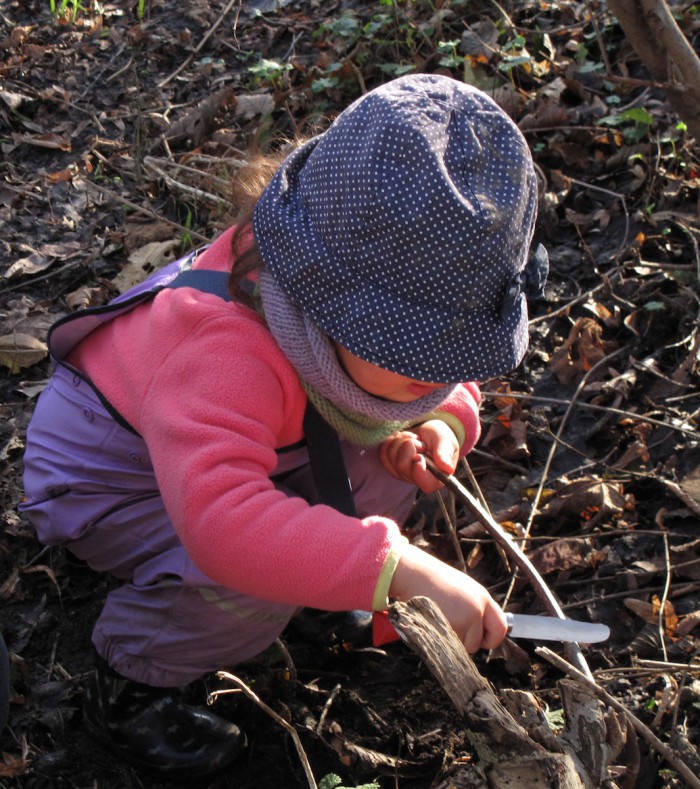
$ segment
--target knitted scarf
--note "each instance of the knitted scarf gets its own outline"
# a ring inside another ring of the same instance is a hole
[[[344,438],[358,445],[376,445],[395,432],[420,421],[422,417],[435,410],[453,391],[453,387],[443,388],[411,402],[402,403],[385,400],[369,394],[355,384],[339,364],[331,339],[290,301],[269,272],[263,270],[260,274],[259,283],[263,314],[272,334],[286,356],[297,371],[306,394],[324,419]]]

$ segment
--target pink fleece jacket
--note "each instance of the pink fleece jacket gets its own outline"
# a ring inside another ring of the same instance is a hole
[[[333,610],[370,609],[378,579],[389,554],[404,543],[396,523],[384,517],[351,518],[323,505],[312,506],[277,490],[269,478],[276,466],[275,450],[302,440],[306,397],[297,375],[259,316],[248,308],[193,289],[162,290],[154,299],[91,333],[71,354],[69,362],[85,371],[118,412],[142,436],[148,446],[165,507],[184,546],[200,569],[219,584],[260,598]],[[465,426],[464,453],[472,448],[479,435],[478,403],[481,397],[475,384],[464,384],[444,407]],[[228,271],[233,263],[228,230],[196,260],[195,267]]]

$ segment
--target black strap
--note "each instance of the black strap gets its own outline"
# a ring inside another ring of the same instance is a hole
[[[204,292],[216,295],[227,301],[231,301],[231,297],[228,286],[229,275],[225,272],[202,269],[189,269],[179,273],[167,286],[169,288],[189,287]]]
[[[303,426],[307,441],[311,470],[320,502],[333,507],[344,515],[357,516],[350,482],[347,473],[338,433],[324,420],[309,399],[304,417]]]

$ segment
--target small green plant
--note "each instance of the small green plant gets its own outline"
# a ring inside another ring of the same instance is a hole
[[[352,789],[348,787],[342,786],[342,780],[337,774],[328,774],[319,781],[318,789]],[[354,788],[356,789],[380,789],[380,784],[373,782],[371,783],[361,785]]]
[[[146,0],[139,0],[137,7],[137,16],[140,21],[144,18],[146,11]]]
[[[459,39],[445,41],[439,41],[437,45],[438,52],[442,55],[439,64],[444,67],[454,69],[460,68],[463,62],[463,58],[458,54],[458,47],[460,43]]]
[[[612,127],[624,126],[621,131],[626,141],[631,144],[637,143],[647,138],[654,121],[653,116],[648,112],[642,108],[630,108],[617,115],[605,116],[598,121],[598,125],[604,125]]]
[[[248,70],[255,78],[258,83],[269,82],[276,90],[281,87],[281,81],[285,73],[289,71],[294,67],[291,64],[272,59],[261,58],[256,64],[249,66]]]

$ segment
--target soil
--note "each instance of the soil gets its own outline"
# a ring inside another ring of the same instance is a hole
[[[51,372],[43,343],[50,322],[78,307],[104,303],[117,292],[120,278],[137,277],[212,237],[232,220],[227,185],[247,148],[322,129],[352,98],[407,68],[469,77],[491,91],[526,132],[542,180],[538,239],[549,248],[551,271],[545,299],[532,305],[531,344],[525,363],[510,376],[484,383],[483,437],[469,464],[497,520],[516,535],[531,521],[528,553],[571,617],[609,624],[611,640],[583,651],[598,683],[665,742],[689,741],[686,762],[700,771],[700,627],[700,446],[698,370],[700,282],[697,149],[673,117],[661,89],[650,81],[613,20],[599,4],[510,2],[507,25],[493,4],[275,0],[149,3],[87,3],[52,14],[49,0],[6,0],[0,6],[0,396],[2,530],[0,534],[0,625],[11,655],[11,718],[1,737],[0,787],[91,789],[171,786],[127,764],[91,741],[81,724],[82,683],[92,668],[90,630],[112,581],[93,572],[61,548],[44,549],[19,511],[24,434],[38,393]],[[296,729],[317,781],[336,773],[347,787],[375,781],[382,789],[463,786],[478,760],[466,721],[418,657],[400,642],[377,648],[346,639],[307,611],[258,661],[231,669],[273,710]],[[457,562],[446,512],[450,515],[470,571],[513,610],[540,614],[543,604],[523,578],[508,593],[512,575],[473,514],[447,495],[445,510],[435,496],[420,498],[408,527],[412,540],[450,562]],[[202,787],[308,787],[291,735],[261,707],[239,692],[219,697],[213,708],[244,727],[250,747],[232,772],[196,783]],[[475,656],[478,668],[496,689],[529,690],[556,722],[561,674],[535,654],[531,641],[508,641],[496,654]],[[614,762],[610,786],[674,787],[686,785],[644,738],[631,738]],[[213,688],[233,688],[231,683],[210,676],[190,692],[201,702]],[[606,58],[619,79],[606,81]]]

